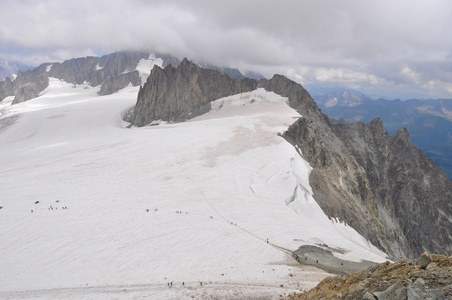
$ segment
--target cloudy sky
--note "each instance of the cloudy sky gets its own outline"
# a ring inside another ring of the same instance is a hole
[[[85,0],[69,1],[47,0],[0,0],[0,57],[33,65],[51,61],[62,61],[70,58],[91,55],[99,55],[125,49],[152,50],[226,66],[237,67],[242,71],[253,70],[270,77],[275,73],[282,74],[306,86],[334,87],[339,86],[360,90],[368,94],[385,96],[389,98],[426,97],[452,98],[452,1],[448,0],[281,0],[231,0],[225,1],[203,0],[181,1],[161,0]]]

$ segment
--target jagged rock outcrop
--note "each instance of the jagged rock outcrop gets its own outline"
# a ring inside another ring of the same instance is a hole
[[[18,89],[15,93],[15,97],[13,101],[13,105],[14,104],[22,102],[29,100],[38,96],[41,91],[48,87],[49,83],[49,79],[43,74],[38,74],[31,77],[30,80],[26,80],[24,84],[18,85]],[[21,75],[19,73],[18,77]]]
[[[423,256],[433,257],[424,268],[415,261],[402,261],[394,263],[383,263],[352,274],[333,277],[327,277],[314,288],[309,291],[285,297],[285,299],[364,299],[374,300],[377,299],[382,300],[405,299],[413,300],[428,299],[451,299],[452,295],[452,256],[432,255],[424,252]]]
[[[451,198],[452,194],[452,184],[440,167],[410,143],[407,130],[402,130],[392,136],[385,133],[382,122],[378,119],[368,124],[359,123],[353,124],[329,124],[329,129],[321,130],[317,124],[308,118],[302,118],[289,128],[286,137],[301,149],[304,157],[308,160],[313,168],[310,177],[310,182],[314,192],[314,198],[328,215],[345,221],[379,248],[394,257],[415,257],[424,251],[447,253],[452,251],[452,234],[449,221],[452,214]]]
[[[8,96],[13,95],[13,81],[8,77],[7,77],[1,82],[0,83],[0,101],[4,99],[4,98]]]
[[[264,79],[258,80],[246,78],[242,79],[234,78],[217,70],[204,69],[184,58],[177,69],[169,65],[163,69],[155,66],[144,86],[140,89],[132,120],[132,124],[136,126],[144,126],[158,120],[174,122],[182,121],[196,116],[208,111],[210,107],[210,102],[223,97],[253,90],[257,88],[263,88],[289,98],[290,106],[308,112],[312,110],[320,111],[307,91],[300,85],[295,83],[280,75],[276,75],[270,80]]]
[[[337,124],[332,126],[334,132],[342,140],[358,163],[364,168],[369,187],[359,189],[367,195],[369,188],[376,197],[376,206],[385,229],[385,233],[389,238],[389,245],[393,249],[401,245],[407,245],[401,254],[407,253],[409,257],[414,257],[425,251],[437,253],[451,253],[452,249],[450,243],[452,235],[452,229],[450,225],[450,217],[452,213],[452,183],[437,163],[430,160],[425,153],[415,147],[410,141],[407,129],[402,129],[392,136],[384,132],[383,123],[377,119],[368,124],[358,123],[349,125],[343,124]]]
[[[257,81],[248,79],[241,80],[236,78],[232,78],[227,75],[215,70],[205,69],[201,68],[185,59],[180,64],[178,68],[169,65],[163,69],[155,65],[146,83],[139,91],[132,121],[132,124],[136,126],[144,126],[155,120],[173,121],[182,121],[196,116],[206,112],[210,109],[210,101],[230,95],[253,90],[257,87]]]
[[[0,101],[9,96],[15,96],[13,104],[29,100],[38,96],[49,84],[49,77],[57,78],[66,82],[76,84],[88,84],[94,87],[102,84],[100,94],[103,95],[114,93],[130,84],[137,86],[141,84],[138,71],[134,72],[140,60],[149,58],[149,52],[141,52],[125,51],[114,53],[100,57],[90,57],[78,58],[67,60],[61,63],[49,63],[43,64],[35,69],[24,72],[19,71],[15,80],[7,78],[0,83]],[[170,63],[174,64],[178,64],[178,59],[167,55],[158,55],[162,58],[164,66]]]
[[[31,99],[35,97],[49,85],[49,81],[48,77],[44,73],[46,68],[45,64],[35,69],[24,72],[19,71],[16,78],[12,83],[12,85],[6,84],[5,87],[10,88],[9,91],[0,92],[1,95],[9,96],[16,95],[13,104],[19,103]],[[0,83],[0,91],[3,87],[2,83],[3,84],[6,80]]]
[[[280,75],[276,75],[271,79],[254,80],[250,79],[234,79],[217,71],[203,69],[185,59],[177,69],[170,66],[163,69],[155,66],[149,78],[139,93],[131,123],[136,126],[144,126],[158,120],[174,122],[186,120],[207,111],[212,100],[258,88],[264,88],[289,99],[289,105],[303,116],[293,124],[284,135],[289,142],[301,149],[301,153],[313,168],[310,177],[310,184],[314,193],[314,198],[328,216],[338,218],[346,222],[375,245],[393,257],[414,257],[425,251],[447,253],[452,250],[452,233],[448,222],[452,217],[451,203],[452,185],[440,168],[409,142],[408,134],[403,130],[391,137],[384,132],[382,122],[377,120],[368,124],[358,123],[353,125],[341,124],[331,124],[327,116],[322,113],[307,91],[300,85]]]

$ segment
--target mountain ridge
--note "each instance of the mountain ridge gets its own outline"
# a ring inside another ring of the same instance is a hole
[[[210,102],[217,99],[234,94],[250,91],[259,88],[264,88],[285,97],[289,96],[289,105],[295,109],[299,106],[319,110],[306,90],[300,85],[287,84],[287,80],[282,75],[274,75],[272,79],[233,78],[217,70],[205,69],[185,58],[178,67],[168,66],[163,69],[157,66],[154,67],[146,83],[139,91],[132,121],[132,125],[141,127],[149,124],[153,121],[182,121],[196,116],[210,109]]]
[[[17,75],[12,79],[11,72],[0,83],[0,101],[9,96],[14,96],[13,104],[23,102],[38,97],[43,90],[48,87],[50,76],[75,85],[88,84],[93,87],[101,85],[99,96],[108,95],[116,92],[124,88],[129,84],[133,86],[138,86],[143,82],[142,77],[147,77],[152,69],[141,72],[136,69],[141,60],[153,60],[157,63],[160,63],[163,68],[169,65],[177,67],[181,61],[176,57],[168,54],[156,53],[141,51],[119,51],[99,57],[89,56],[70,59],[60,63],[44,63],[37,67],[30,70],[24,67],[25,72],[18,69]],[[197,65],[205,69],[217,70],[234,78],[246,78],[237,68],[223,67],[219,67],[203,62],[198,62]],[[249,75],[258,78],[263,78],[259,73],[248,72]]]
[[[385,129],[391,134],[393,134],[403,127],[407,128],[410,133],[411,139],[414,145],[426,152],[431,159],[439,163],[450,179],[452,176],[452,99],[410,99],[402,101],[397,99],[393,100],[380,99],[374,100],[364,95],[360,95],[352,92],[341,91],[322,95],[315,96],[315,100],[324,113],[326,113],[332,120],[332,122],[342,122],[353,123],[359,121],[367,123],[378,117],[383,120]]]
[[[289,105],[303,115],[288,130],[284,135],[286,139],[301,150],[301,154],[313,167],[310,177],[315,199],[328,216],[345,221],[375,245],[393,257],[415,257],[425,251],[441,253],[452,251],[452,232],[447,227],[447,218],[452,216],[452,208],[448,200],[452,194],[452,185],[439,166],[411,144],[408,132],[403,129],[393,136],[385,134],[382,121],[377,119],[367,124],[332,124],[327,115],[323,114],[307,91],[300,85],[280,75],[276,75],[271,79],[234,81],[230,77],[215,71],[205,71],[185,59],[178,68],[164,69],[155,67],[138,96],[134,120],[141,120],[132,124],[138,126],[144,126],[158,120],[177,122],[201,114],[210,108],[210,101],[226,96],[261,87],[267,90],[288,98]],[[416,206],[415,214],[422,214],[431,222],[417,229],[418,219],[412,219],[408,212],[398,215],[393,210],[399,208],[392,205],[400,202],[403,207]],[[196,95],[197,103],[185,103],[184,99],[195,99],[185,95]],[[420,174],[425,171],[429,179],[424,183]],[[392,181],[397,182],[396,187],[383,183]],[[390,168],[394,161],[399,161],[396,168]],[[388,190],[379,188],[379,184],[383,184]],[[409,186],[401,191],[397,190],[403,186]],[[442,187],[438,193],[434,192],[438,187]],[[441,204],[440,209],[432,205]],[[429,199],[434,200],[429,207]],[[416,209],[423,206],[424,210]],[[422,171],[416,170],[419,166]]]
[[[148,59],[153,55],[148,52],[123,51],[113,53],[99,57],[91,56],[71,59],[60,63],[46,63],[42,64],[36,68],[23,72],[20,70],[14,80],[8,77],[0,83],[0,101],[9,96],[14,96],[13,104],[20,103],[38,97],[43,90],[48,87],[50,77],[59,79],[72,84],[78,85],[86,83],[93,87],[101,85],[100,95],[105,95],[114,93],[130,84],[133,86],[137,86],[141,84],[140,75],[136,70],[137,66],[141,60]],[[178,59],[170,55],[158,54],[161,57],[163,66],[173,63],[179,63]]]

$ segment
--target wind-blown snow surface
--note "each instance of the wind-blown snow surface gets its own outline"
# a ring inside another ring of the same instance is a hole
[[[301,288],[311,288],[327,275],[317,268],[297,265],[289,253],[303,244],[321,243],[348,250],[344,258],[382,261],[385,255],[373,247],[349,227],[329,220],[313,199],[308,180],[310,168],[291,145],[279,136],[299,115],[285,104],[286,99],[262,89],[214,101],[211,112],[184,123],[132,128],[122,121],[121,113],[136,103],[137,88],[130,87],[110,96],[95,96],[99,88],[77,87],[52,79],[48,89],[38,98],[3,109],[0,119],[0,207],[0,298],[85,298],[100,299],[123,298],[186,299],[274,297]]]

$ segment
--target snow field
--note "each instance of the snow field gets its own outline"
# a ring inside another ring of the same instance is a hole
[[[300,288],[311,288],[327,275],[321,270],[296,264],[289,254],[303,244],[321,243],[346,250],[345,259],[382,261],[385,255],[370,245],[351,228],[328,219],[313,199],[308,180],[310,168],[291,145],[278,135],[300,116],[285,104],[286,99],[261,89],[252,92],[220,99],[213,103],[211,112],[183,123],[128,129],[120,114],[136,103],[137,88],[129,87],[113,95],[98,97],[96,88],[73,87],[58,80],[51,80],[50,86],[39,98],[3,109],[0,119],[0,188],[2,192],[0,216],[0,297],[5,298],[88,298],[97,299],[150,297],[187,299],[192,297],[210,299],[214,297],[248,298],[261,295],[273,298]],[[167,282],[173,282],[174,288],[168,289]],[[4,120],[16,117],[13,124]]]

